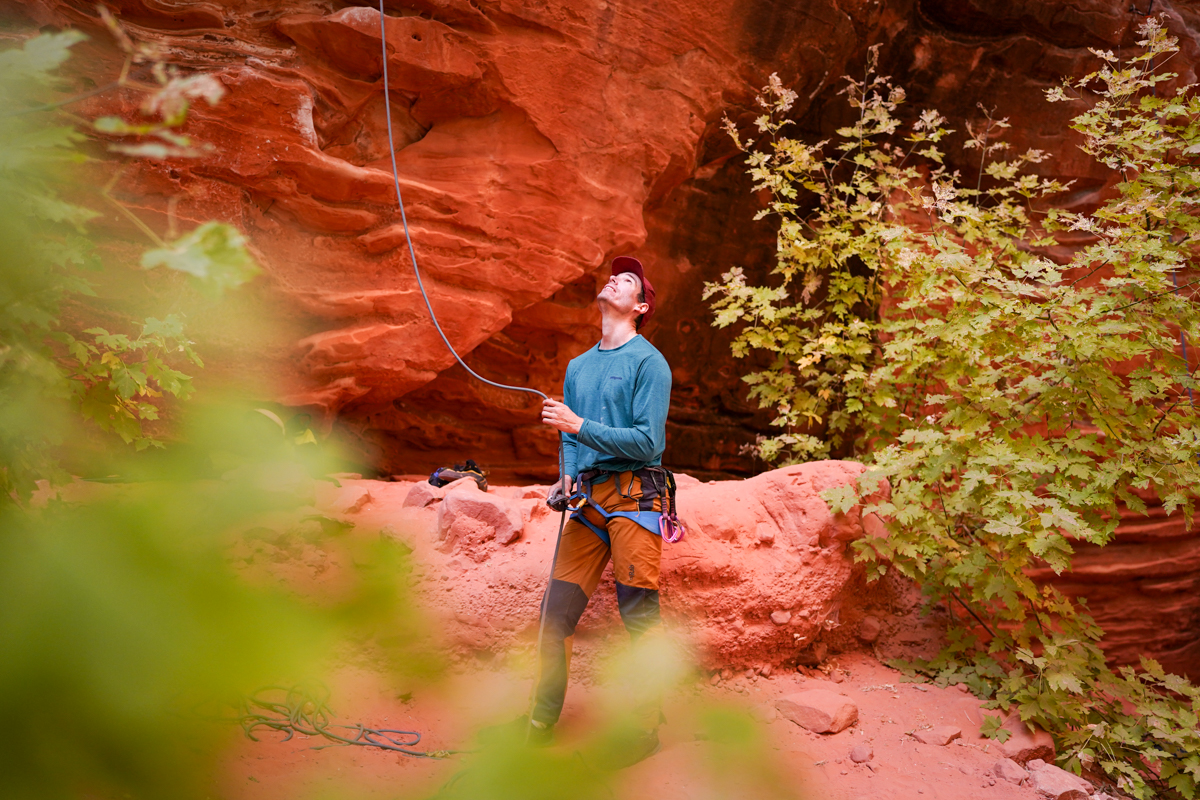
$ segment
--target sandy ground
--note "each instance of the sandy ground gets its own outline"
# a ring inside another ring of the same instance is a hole
[[[996,779],[990,772],[998,757],[993,744],[977,735],[983,716],[977,699],[957,689],[905,682],[902,675],[867,656],[850,654],[837,658],[840,685],[796,673],[730,681],[719,686],[697,684],[677,691],[664,705],[668,723],[661,728],[662,751],[648,760],[611,777],[615,797],[684,800],[712,797],[709,779],[695,768],[696,760],[710,757],[711,745],[698,737],[688,707],[709,700],[740,705],[761,729],[768,755],[801,798],[908,800],[983,798],[1036,798],[1035,791]],[[221,796],[251,800],[281,800],[327,796],[370,798],[429,797],[456,773],[471,765],[470,754],[443,760],[423,760],[370,748],[350,747],[312,749],[322,742],[304,738],[282,743],[280,733],[263,732],[258,743],[242,739],[233,744],[214,788]],[[473,725],[516,717],[524,705],[528,684],[504,671],[483,668],[458,672],[439,686],[398,691],[379,676],[363,669],[346,669],[337,675],[332,703],[339,720],[422,731],[421,747],[435,749],[469,748]],[[817,687],[835,689],[857,704],[860,722],[839,734],[813,734],[774,712],[775,700],[793,692]],[[564,740],[580,735],[589,725],[584,710],[597,687],[574,685],[560,727]],[[925,745],[909,735],[917,729],[948,724],[960,728],[963,736],[947,746]],[[872,761],[858,765],[849,759],[851,748],[864,742],[873,749]],[[557,746],[571,748],[570,740]]]
[[[864,651],[833,654],[820,668],[782,668],[765,677],[749,671],[716,677],[698,669],[665,698],[666,724],[660,730],[663,749],[651,758],[606,780],[614,798],[667,800],[766,797],[759,790],[719,784],[721,774],[735,774],[738,767],[778,772],[789,795],[797,798],[911,800],[1038,797],[1034,790],[994,776],[998,745],[978,736],[984,713],[980,700],[961,690],[911,682]],[[474,732],[483,726],[511,720],[525,711],[532,673],[526,646],[484,662],[458,651],[438,680],[422,682],[396,677],[367,657],[344,656],[330,678],[330,706],[338,722],[422,732],[421,750],[472,749]],[[428,798],[480,757],[469,753],[442,760],[422,759],[365,747],[324,747],[322,739],[298,737],[284,743],[278,732],[262,731],[258,743],[235,735],[213,784],[213,796],[242,800],[302,800],[306,798]],[[401,507],[411,485],[348,480],[342,490],[322,489],[328,496],[318,504],[329,514],[355,520],[357,532],[375,532],[399,520],[432,523],[433,511]],[[621,650],[626,639],[618,626],[589,623],[591,611],[582,624],[596,629],[582,635],[605,640],[582,657],[570,689],[556,747],[568,755],[594,727],[594,712],[610,689],[594,668],[595,652]],[[816,687],[843,694],[858,706],[858,723],[835,735],[811,733],[777,713],[776,702],[787,695]],[[243,553],[248,577],[261,567],[297,587],[316,586],[338,572],[328,556],[310,546],[291,548],[258,544]],[[765,765],[745,765],[703,733],[701,710],[715,704],[739,709],[741,722],[758,728]],[[455,566],[426,543],[414,542],[420,583],[437,588],[447,585],[445,571]],[[960,728],[962,736],[944,747],[920,743],[912,733],[944,724]],[[874,754],[865,764],[849,759],[852,747],[867,743]],[[531,556],[528,572],[542,582],[545,566]],[[483,581],[487,573],[476,565],[463,572]],[[424,593],[436,606],[437,590]]]

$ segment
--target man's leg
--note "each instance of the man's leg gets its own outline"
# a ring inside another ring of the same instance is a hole
[[[659,590],[662,538],[627,518],[615,518],[610,521],[609,530],[612,542],[612,557],[619,613],[636,649],[644,638],[653,638],[661,629]],[[653,681],[647,681],[634,691],[634,725],[647,730],[658,728],[661,712],[661,700]],[[632,486],[627,483],[622,486],[622,493],[630,496],[614,498],[612,505],[606,503],[604,507],[627,511],[637,510],[641,492],[640,481],[633,477]],[[654,504],[655,511],[660,509],[657,499]],[[623,480],[631,480],[626,472]]]
[[[569,651],[576,627],[609,559],[610,549],[591,529],[576,521],[569,521],[564,529],[556,566],[551,580],[539,653],[539,674],[532,720],[539,725],[554,725],[558,720],[563,706],[568,679]],[[603,520],[593,513],[588,516],[589,520],[598,520],[603,528]]]

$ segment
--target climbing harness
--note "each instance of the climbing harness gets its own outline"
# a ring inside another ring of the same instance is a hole
[[[259,741],[253,732],[260,727],[286,733],[282,741],[287,742],[296,734],[307,737],[321,737],[331,743],[316,746],[312,749],[342,746],[356,746],[373,747],[420,758],[444,758],[462,751],[441,750],[433,751],[421,751],[413,749],[421,741],[421,734],[416,731],[369,728],[360,723],[356,725],[341,725],[332,723],[333,713],[328,705],[329,691],[324,685],[290,687],[271,686],[260,689],[242,700],[241,714],[236,719],[249,739]],[[345,735],[336,731],[346,731]]]
[[[615,517],[630,519],[651,533],[661,536],[666,543],[674,543],[682,539],[687,529],[678,518],[675,501],[676,489],[673,473],[658,466],[644,468],[630,473],[628,490],[622,491],[620,484],[622,472],[586,471],[579,475],[579,486],[567,503],[573,503],[570,519],[579,522],[591,530],[607,545],[611,546],[611,539],[606,529],[591,522],[584,513],[585,507],[589,507],[607,521]],[[638,499],[638,511],[608,511],[591,498],[591,487],[595,483],[610,479],[616,482],[617,493],[630,500],[634,478],[640,479],[642,492]],[[661,511],[653,509],[655,499],[660,500]]]

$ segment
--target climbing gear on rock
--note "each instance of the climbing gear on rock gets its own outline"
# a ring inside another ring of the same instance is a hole
[[[563,489],[561,484],[553,487],[548,496],[546,502],[551,509],[558,512],[565,512],[569,506],[570,498]]]
[[[659,471],[655,474],[663,481],[662,487],[659,491],[662,498],[662,512],[659,522],[659,532],[665,542],[672,544],[682,540],[686,534],[686,527],[677,515],[677,487],[673,473],[665,468],[654,467],[649,469]]]
[[[452,467],[438,467],[431,475],[428,481],[431,485],[439,488],[462,478],[471,478],[475,480],[481,490],[486,492],[488,487],[486,474],[473,460],[469,459],[463,464],[456,464]]]

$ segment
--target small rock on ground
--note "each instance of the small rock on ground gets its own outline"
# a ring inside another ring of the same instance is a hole
[[[996,762],[993,768],[994,774],[999,778],[1015,784],[1020,784],[1029,777],[1029,773],[1014,760],[1007,758],[1003,758]]]
[[[913,736],[919,741],[927,745],[946,746],[949,742],[961,737],[961,729],[953,726],[938,726],[931,729],[921,730],[914,732]]]
[[[1033,786],[1040,796],[1054,800],[1087,800],[1092,792],[1091,784],[1079,777],[1056,766],[1044,762],[1036,758],[1028,763]]]
[[[779,699],[776,705],[781,715],[793,722],[815,733],[838,733],[856,722],[858,718],[858,710],[856,705],[846,697],[827,690],[818,689],[809,691],[804,691],[785,696]]]
[[[415,484],[408,492],[401,507],[426,507],[443,499],[445,492],[444,488],[435,487],[426,482]]]
[[[1020,764],[1024,764],[1034,759],[1053,760],[1055,752],[1052,736],[1047,732],[1038,728],[1031,732],[1027,724],[1020,720],[1019,716],[1014,713],[1005,720],[1002,727],[1010,731],[1011,736],[999,746],[1002,755]]]
[[[866,744],[857,744],[850,752],[849,758],[856,763],[865,763],[870,761],[873,757],[873,751],[870,745]]]
[[[866,616],[860,622],[857,635],[860,640],[865,643],[871,643],[876,641],[880,635],[882,626],[880,621],[877,617],[871,616]]]

